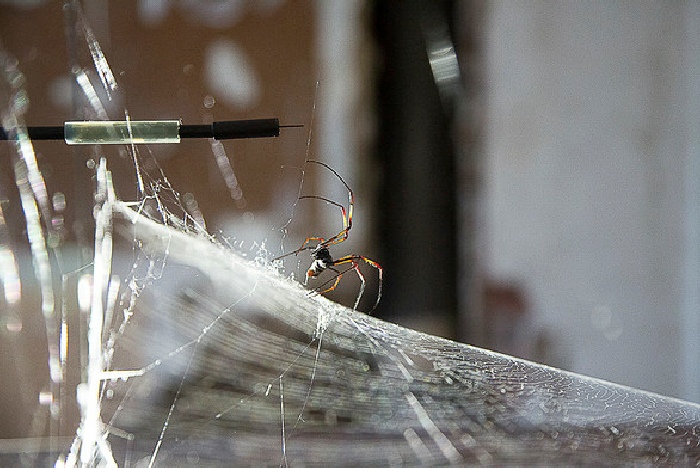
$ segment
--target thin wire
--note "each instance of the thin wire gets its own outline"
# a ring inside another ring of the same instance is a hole
[[[280,409],[281,431],[281,440],[282,460],[279,466],[288,466],[286,447],[285,420],[284,395],[284,389],[283,380],[284,374],[279,376]]]
[[[289,217],[279,230],[282,234],[282,238],[280,244],[280,251],[284,253],[284,240],[287,234],[287,229],[292,222],[298,204],[301,198],[305,177],[305,167],[300,168],[296,168],[300,171],[301,175],[295,202],[292,204]],[[314,96],[310,120],[305,152],[305,161],[309,159],[312,135],[315,122],[318,96],[320,84],[320,80],[317,80],[315,87]],[[278,257],[274,259],[277,260],[282,257]]]

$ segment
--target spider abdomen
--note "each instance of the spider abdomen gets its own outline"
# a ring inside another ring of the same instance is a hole
[[[313,260],[312,264],[307,272],[307,278],[316,276],[325,270],[330,266],[332,266],[334,262],[328,248],[322,245],[320,245],[310,253]]]

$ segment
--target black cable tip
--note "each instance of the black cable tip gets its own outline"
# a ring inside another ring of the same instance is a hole
[[[35,140],[60,140],[64,139],[64,127],[60,126],[49,126],[47,127],[27,127],[27,134],[30,139]],[[10,134],[2,127],[0,127],[0,140],[10,140],[15,138],[14,134]]]

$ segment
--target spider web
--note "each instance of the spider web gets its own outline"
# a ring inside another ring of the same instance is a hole
[[[582,376],[405,329],[351,310],[310,291],[281,273],[262,244],[249,258],[209,234],[200,215],[188,210],[147,147],[126,147],[132,160],[138,196],[123,202],[113,192],[108,157],[95,162],[95,239],[93,262],[67,275],[51,265],[61,252],[51,246],[53,209],[23,121],[27,100],[18,63],[3,53],[3,126],[18,133],[13,152],[15,186],[0,189],[19,193],[46,326],[49,412],[52,421],[71,409],[63,400],[76,389],[67,389],[68,333],[84,333],[87,355],[78,392],[80,421],[69,445],[50,427],[51,447],[33,451],[31,440],[4,445],[0,460],[4,463],[57,461],[58,465],[93,465],[146,466],[198,464],[254,465],[540,464],[618,465],[623,464],[696,464],[700,459],[700,406]],[[91,82],[103,87],[109,97],[119,90],[106,58],[85,21],[80,21],[95,70],[81,69],[75,77],[98,116],[105,114]],[[5,235],[6,217],[0,211],[0,272],[7,305],[19,300],[20,273],[14,247]],[[73,297],[66,283],[88,271],[88,300]],[[71,330],[67,318],[73,306],[90,311],[86,329]]]

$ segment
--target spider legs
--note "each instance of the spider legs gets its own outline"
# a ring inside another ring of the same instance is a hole
[[[341,204],[321,196],[309,195],[301,196],[300,199],[314,199],[321,200],[338,207],[341,209],[341,213],[343,225],[343,229],[337,234],[324,242],[326,247],[335,244],[342,242],[347,239],[349,232],[352,227],[354,208],[354,194],[352,190],[345,180],[341,177],[339,173],[326,163],[319,161],[308,159],[304,162],[309,163],[316,164],[323,167],[334,174],[340,181],[348,191],[348,205],[347,209]]]
[[[332,291],[336,288],[344,274],[351,270],[354,270],[358,276],[361,282],[359,292],[353,307],[353,310],[357,310],[360,300],[364,292],[366,283],[364,275],[360,271],[358,262],[352,261],[352,266],[342,271],[332,267],[327,268],[335,273],[335,277],[324,284],[324,285],[330,283],[332,280],[333,284],[329,287],[321,291],[322,294],[327,292]]]
[[[326,246],[340,243],[347,239],[349,232],[352,227],[353,205],[353,197],[351,192],[349,192],[350,202],[349,211],[341,204],[338,203],[324,197],[312,195],[305,195],[300,197],[299,199],[313,199],[320,200],[340,208],[342,217],[343,229],[337,234],[325,241]]]
[[[279,260],[288,256],[297,255],[301,252],[305,250],[309,250],[317,247],[313,246],[308,246],[309,243],[315,242],[319,244],[319,245],[325,243],[325,238],[321,237],[307,237],[298,249],[292,251],[279,256],[274,258],[274,260]]]
[[[378,270],[378,278],[379,282],[378,287],[378,293],[376,301],[370,312],[374,311],[380,302],[382,291],[383,268],[376,262],[364,256],[358,255],[348,255],[333,261],[332,265],[335,266],[346,264],[351,264],[350,268],[342,272],[330,267],[328,267],[337,273],[333,284],[327,289],[321,292],[323,293],[331,291],[335,289],[343,275],[344,274],[351,269],[355,271],[361,283],[360,290],[355,302],[353,309],[357,309],[358,306],[365,289],[366,280],[359,268],[359,262],[362,261],[370,265]]]

